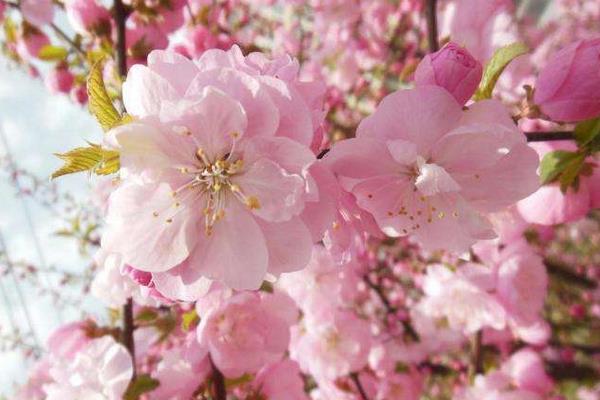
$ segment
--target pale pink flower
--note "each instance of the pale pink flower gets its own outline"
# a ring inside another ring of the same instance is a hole
[[[255,373],[267,364],[278,361],[283,357],[290,340],[290,327],[298,317],[297,310],[290,298],[281,293],[247,292],[232,294],[230,290],[218,289],[213,291],[196,303],[196,309],[201,319],[197,329],[198,339],[202,347],[208,349],[212,361],[225,376],[232,378],[238,377],[246,373]]]
[[[553,56],[539,74],[535,89],[534,102],[540,106],[542,112],[554,120],[572,122],[590,119],[600,115],[600,76],[598,72],[600,65],[600,36],[599,38],[578,41],[562,49]]]
[[[292,337],[289,350],[291,359],[297,361],[303,371],[312,375],[318,380],[332,380],[363,368],[367,364],[369,351],[371,343],[371,335],[368,321],[359,318],[351,311],[339,310],[325,319],[311,318],[305,318],[297,325],[292,328]]]
[[[199,388],[211,372],[211,368],[206,349],[203,349],[197,341],[195,336],[192,332],[184,341],[181,345],[168,348],[163,351],[163,356],[152,376],[160,382],[160,385],[154,390],[149,393],[150,400],[161,400],[165,399],[174,400],[188,400],[193,397],[194,392]]]
[[[545,395],[553,389],[554,383],[552,379],[548,375],[545,370],[544,362],[540,355],[532,349],[525,348],[513,354],[502,366],[502,371],[511,377],[514,385],[518,388],[531,391],[541,395]]]
[[[130,356],[126,349],[111,336],[104,336],[101,338],[92,340],[72,357],[55,360],[50,370],[50,374],[54,382],[44,386],[44,390],[47,394],[47,400],[84,399],[94,399],[121,400],[133,374],[132,361]]]
[[[320,201],[317,186],[308,171],[315,157],[308,147],[288,137],[276,136],[287,112],[290,127],[296,124],[295,117],[305,121],[305,143],[312,142],[312,122],[307,106],[304,118],[288,115],[292,111],[281,91],[289,92],[284,81],[267,75],[252,75],[233,68],[219,66],[220,58],[232,56],[226,52],[206,54],[196,63],[174,53],[155,51],[149,57],[147,66],[133,66],[123,87],[123,97],[127,112],[138,119],[134,122],[112,129],[107,140],[120,151],[122,183],[111,196],[108,217],[108,228],[103,238],[103,246],[122,255],[125,263],[139,270],[157,273],[185,274],[185,282],[194,282],[203,277],[221,281],[236,289],[257,289],[267,274],[275,275],[303,268],[309,260],[313,239],[308,224],[317,223],[311,218],[301,218],[306,203]]]
[[[304,382],[301,376],[301,372],[297,363],[289,359],[286,359],[281,361],[268,365],[259,371],[253,381],[253,385],[258,392],[270,400],[308,400],[308,397],[304,391]]]
[[[482,64],[471,55],[466,48],[461,47],[451,41],[437,52],[428,55],[420,62],[415,73],[415,83],[417,86],[430,85],[434,85],[442,87],[452,94],[459,104],[464,105],[471,98],[478,86],[482,76],[483,70]]]
[[[47,341],[47,347],[50,353],[50,358],[67,359],[71,359],[80,351],[89,344],[92,339],[88,337],[86,328],[89,323],[85,321],[80,322],[75,322],[66,324],[54,331]]]
[[[435,86],[424,86],[411,90],[398,91],[384,98],[375,113],[363,120],[358,128],[356,138],[338,142],[326,157],[343,186],[355,196],[360,207],[373,214],[379,226],[387,235],[395,237],[410,235],[426,250],[443,249],[458,252],[466,251],[477,240],[494,238],[495,234],[486,216],[507,207],[531,193],[539,186],[536,171],[538,160],[534,151],[527,146],[525,138],[514,125],[502,104],[493,100],[477,102],[465,111],[447,91]]]
[[[494,277],[487,267],[471,264],[463,266],[459,273],[454,273],[442,265],[437,265],[429,267],[423,283],[423,288],[425,295],[419,306],[419,310],[434,319],[446,318],[451,329],[463,332],[467,335],[472,334],[485,327],[490,327],[494,329],[503,329],[506,324],[506,313],[504,309],[494,296],[488,292],[494,286]]]
[[[21,386],[16,390],[15,395],[10,399],[15,400],[46,400],[46,394],[42,387],[45,385],[52,382],[52,379],[49,374],[50,363],[48,357],[45,356],[37,361],[30,369],[27,382]]]
[[[315,316],[320,316],[324,319],[338,307],[348,306],[351,302],[354,294],[352,288],[357,286],[357,277],[353,272],[349,265],[343,265],[335,261],[331,254],[320,245],[314,245],[311,260],[303,270],[295,272],[282,274],[276,285],[285,291],[305,313]]]
[[[393,373],[385,376],[379,384],[374,399],[377,400],[386,400],[390,399],[399,400],[418,400],[422,398],[423,390],[423,377],[415,371],[410,371],[407,373]]]
[[[559,184],[555,183],[542,186],[534,193],[517,203],[518,210],[527,222],[544,225],[552,225],[575,221],[582,218],[592,209],[600,206],[599,188],[600,184],[600,173],[597,167],[594,167],[592,176],[581,176],[578,191],[571,187],[564,194],[560,189]],[[549,152],[557,150],[575,151],[576,147],[575,143],[566,141],[560,142],[546,142],[534,143],[529,145],[537,151],[541,160]]]
[[[20,3],[20,9],[25,19],[34,26],[41,27],[52,22],[54,15],[54,8],[52,0],[22,0]]]

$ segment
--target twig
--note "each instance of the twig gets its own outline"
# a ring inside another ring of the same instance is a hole
[[[472,339],[471,344],[471,361],[469,371],[469,375],[472,379],[478,374],[483,373],[483,351],[482,344],[483,334],[481,330],[476,333]]]
[[[382,303],[388,314],[396,315],[397,310],[391,303],[381,288],[370,280],[368,276],[364,275],[363,279],[367,285],[378,297]],[[415,341],[419,341],[420,339],[419,335],[414,329],[411,324],[405,321],[402,321],[403,326],[407,334]]]
[[[437,16],[437,0],[426,0],[426,5],[425,13],[426,11],[427,28],[428,40],[429,48],[430,52],[434,52],[438,51],[439,47],[438,37]]]
[[[130,354],[132,359],[133,369],[133,380],[136,375],[135,354],[135,350],[134,333],[135,327],[133,317],[133,303],[132,298],[128,298],[126,303],[123,307],[123,326],[122,337],[121,339],[123,344],[127,349]]]
[[[360,395],[363,400],[369,400],[369,398],[366,393],[360,381],[359,377],[357,373],[351,373],[350,376],[356,387]]]
[[[50,26],[57,36],[58,36],[66,42],[77,52],[85,59],[86,55],[85,51],[72,39],[54,23],[51,23]]]
[[[574,140],[574,133],[570,131],[556,131],[554,132],[525,132],[526,137],[528,142],[556,141],[563,140]]]
[[[219,369],[215,365],[212,360],[209,354],[209,361],[211,366],[212,372],[211,376],[212,384],[213,395],[215,400],[226,400],[227,396],[226,388],[225,383],[225,379],[223,375]]]

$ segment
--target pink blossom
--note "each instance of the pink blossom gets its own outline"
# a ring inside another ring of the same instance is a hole
[[[506,312],[493,295],[487,292],[494,286],[494,277],[486,267],[471,264],[463,267],[459,273],[453,273],[444,266],[432,266],[427,269],[427,274],[424,280],[423,287],[426,296],[421,302],[419,309],[426,314],[436,319],[445,318],[452,329],[463,332],[467,335],[472,334],[485,327],[490,327],[494,329],[503,329],[506,324]]]
[[[45,77],[45,82],[46,86],[50,92],[54,94],[59,93],[69,93],[73,86],[74,81],[74,77],[67,67],[57,67],[49,72]]]
[[[229,290],[217,289],[197,302],[196,309],[201,320],[197,330],[198,339],[202,347],[207,348],[212,361],[225,376],[232,378],[238,377],[246,373],[255,373],[268,363],[279,361],[283,356],[288,346],[290,338],[290,326],[297,318],[297,312],[290,298],[280,293],[241,292],[233,295]]]
[[[600,206],[600,190],[600,172],[595,167],[590,177],[581,176],[578,191],[573,188],[569,188],[566,193],[562,193],[557,183],[542,186],[534,193],[528,197],[518,202],[517,206],[520,213],[527,222],[544,225],[552,225],[579,220],[585,216],[590,209]],[[560,150],[573,151],[577,148],[573,142],[562,141],[553,143],[545,142],[530,144],[538,153],[541,160],[550,151]]]
[[[47,341],[47,348],[49,349],[51,357],[62,359],[71,359],[89,343],[91,339],[87,334],[87,329],[88,322],[84,321],[82,322],[75,322],[64,325],[54,331]]]
[[[128,112],[139,120],[117,128],[109,133],[109,142],[120,150],[122,183],[111,196],[108,217],[108,228],[103,238],[103,245],[122,255],[125,263],[141,270],[156,273],[167,273],[179,266],[178,274],[185,273],[188,282],[204,277],[222,281],[236,289],[257,289],[268,272],[274,276],[303,268],[309,260],[313,237],[301,216],[306,202],[319,201],[318,190],[307,170],[316,158],[307,147],[288,137],[277,136],[279,127],[285,124],[298,140],[301,128],[307,144],[312,142],[312,125],[308,107],[303,119],[299,110],[287,124],[283,117],[292,110],[279,90],[289,92],[286,82],[270,76],[251,75],[230,67],[218,67],[222,57],[230,57],[229,53],[205,53],[196,65],[178,54],[156,51],[149,56],[149,67],[138,65],[132,68],[123,86],[123,99]],[[305,120],[306,126],[291,127]]]
[[[301,376],[301,372],[297,363],[288,359],[287,359],[268,365],[259,371],[253,383],[257,391],[270,400],[309,400],[304,390],[304,383]]]
[[[54,382],[44,386],[48,400],[59,400],[81,398],[100,398],[110,400],[121,400],[133,374],[132,361],[127,350],[110,336],[104,336],[101,338],[93,340],[86,346],[76,353],[74,358],[56,360],[49,371]]]
[[[30,23],[37,27],[41,27],[52,22],[54,15],[54,10],[52,0],[22,0],[20,3],[20,8],[24,18]]]
[[[50,41],[47,35],[45,35],[41,30],[33,29],[23,34],[20,38],[18,39],[16,50],[20,57],[27,61],[31,61],[37,58],[41,49],[45,46],[50,44]]]
[[[53,381],[48,372],[50,365],[48,357],[43,357],[37,361],[30,369],[27,382],[18,388],[15,394],[11,399],[14,400],[46,400],[46,395],[43,386]]]
[[[502,365],[502,371],[511,377],[515,386],[522,389],[531,391],[541,395],[545,395],[553,389],[554,384],[552,380],[547,374],[545,370],[544,361],[537,352],[529,348],[525,348],[513,354],[509,360]]]
[[[356,138],[338,142],[326,157],[343,186],[355,196],[360,207],[373,214],[379,226],[387,235],[395,237],[410,235],[425,249],[445,249],[458,252],[464,251],[477,240],[494,238],[495,234],[487,218],[488,213],[503,209],[533,192],[539,186],[536,171],[538,161],[534,151],[527,146],[524,135],[519,132],[500,103],[492,100],[475,103],[469,110],[463,112],[454,98],[445,90],[435,86],[423,86],[412,90],[398,91],[386,97],[373,114],[362,121],[358,128]],[[463,157],[466,151],[470,157]]]
[[[292,327],[292,336],[289,350],[291,359],[297,361],[303,371],[312,375],[317,379],[332,380],[363,368],[367,364],[371,338],[369,323],[355,316],[353,312],[341,310],[325,319],[305,318],[300,325]]]
[[[554,55],[540,73],[535,87],[534,102],[540,107],[542,112],[554,120],[571,122],[589,119],[600,115],[600,76],[598,72],[600,65],[600,38],[591,39],[578,41],[562,49]]]
[[[415,82],[417,86],[430,85],[434,85],[442,87],[452,94],[459,104],[463,105],[471,98],[478,86],[482,76],[483,69],[481,63],[477,60],[473,58],[466,48],[463,48],[452,42],[450,42],[437,52],[427,55],[420,63],[415,73]]]
[[[111,16],[108,10],[103,6],[94,0],[68,0],[64,3],[67,16],[71,25],[76,32],[84,35],[95,32],[99,32],[110,33],[111,25]]]

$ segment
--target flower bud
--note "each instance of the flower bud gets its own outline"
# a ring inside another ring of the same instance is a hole
[[[595,39],[583,40],[576,42],[557,52],[548,62],[546,67],[542,69],[538,77],[534,97],[534,101],[546,115],[556,121],[573,122],[589,119],[600,115],[600,37]]]
[[[51,71],[46,75],[45,79],[45,83],[48,89],[52,93],[69,93],[73,85],[74,81],[74,77],[70,71],[65,67],[58,67]]]
[[[416,86],[433,85],[442,87],[452,94],[455,99],[463,106],[471,97],[475,91],[481,79],[483,69],[481,63],[474,58],[465,48],[461,47],[454,43],[450,42],[438,51],[425,57],[418,66],[415,75],[415,80]]]

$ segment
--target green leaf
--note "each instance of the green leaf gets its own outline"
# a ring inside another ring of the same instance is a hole
[[[561,150],[557,150],[546,154],[543,158],[540,164],[540,177],[542,185],[555,181],[563,171],[567,164],[577,157],[577,153]]]
[[[155,321],[158,317],[158,313],[154,310],[151,308],[144,308],[138,312],[135,318],[136,322],[150,322]]]
[[[65,162],[63,166],[52,174],[52,179],[69,174],[86,171],[100,175],[106,175],[114,173],[118,171],[120,167],[119,160],[119,154],[117,151],[104,149],[97,145],[91,143],[89,147],[84,147],[76,148],[65,153],[55,155]]]
[[[520,56],[530,51],[524,43],[517,42],[512,44],[499,48],[493,55],[486,65],[484,70],[482,79],[478,88],[474,96],[475,100],[491,99],[493,90],[501,74],[511,61]]]
[[[107,131],[120,123],[122,118],[120,114],[114,106],[107,92],[103,79],[101,60],[92,66],[87,81],[87,89],[89,100],[89,107],[90,111],[101,125],[104,131]]]
[[[61,61],[65,59],[68,54],[68,50],[62,46],[50,45],[45,45],[39,50],[38,54],[38,58],[45,61]]]
[[[566,165],[560,176],[559,180],[561,191],[565,194],[569,187],[573,187],[576,192],[579,188],[579,175],[584,165],[585,158],[585,154],[577,153],[575,157],[570,160]]]
[[[16,42],[17,38],[17,29],[15,24],[13,20],[8,17],[6,17],[3,24],[4,30],[5,39],[7,43],[12,43]]]
[[[577,124],[574,131],[574,135],[578,145],[581,147],[587,146],[588,145],[600,137],[600,118],[580,122]]]
[[[142,395],[151,391],[157,388],[161,383],[147,374],[143,374],[137,376],[129,385],[123,397],[124,400],[138,400]]]
[[[191,329],[192,325],[199,321],[199,317],[195,309],[185,312],[182,316],[182,327],[184,331],[188,331]]]

